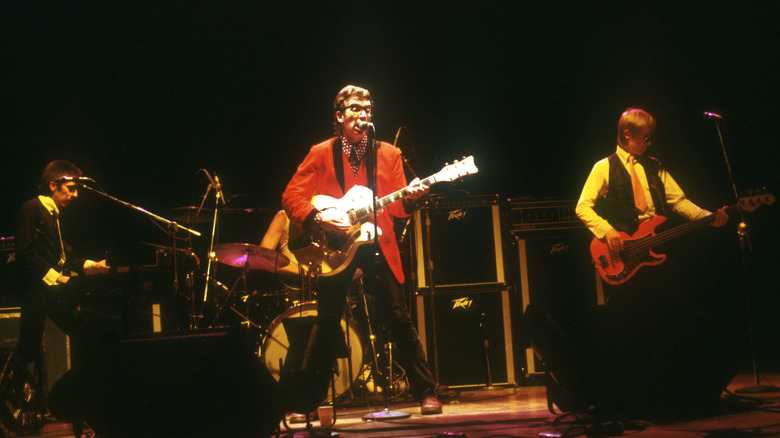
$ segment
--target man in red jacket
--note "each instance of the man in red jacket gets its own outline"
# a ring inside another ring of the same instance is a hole
[[[377,317],[387,325],[393,342],[397,344],[398,350],[395,356],[409,378],[410,392],[421,405],[421,414],[437,414],[442,412],[442,405],[435,397],[435,381],[427,365],[421,343],[409,313],[403,288],[404,277],[394,229],[394,218],[408,218],[414,211],[414,201],[429,190],[416,179],[407,186],[399,151],[389,143],[369,140],[367,135],[374,109],[373,101],[368,90],[348,84],[339,92],[334,101],[334,131],[336,136],[313,146],[288,184],[282,198],[282,204],[293,225],[309,233],[346,234],[351,225],[344,208],[317,208],[312,203],[312,197],[324,195],[339,200],[354,186],[370,187],[372,170],[375,166],[377,197],[381,198],[406,187],[409,191],[402,200],[388,205],[377,213],[380,251],[376,252],[372,244],[358,245],[354,256],[345,261],[346,268],[333,275],[323,276],[319,279],[318,306],[319,320],[316,327],[321,331],[319,342],[327,347],[341,332],[339,322],[344,309],[348,288],[357,269],[361,269],[367,291],[373,294],[376,301]],[[335,354],[334,347],[314,348],[310,352],[325,357],[326,363],[330,363]],[[376,166],[372,165],[374,152],[376,156]]]

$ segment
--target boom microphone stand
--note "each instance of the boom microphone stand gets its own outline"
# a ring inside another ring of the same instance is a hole
[[[714,113],[705,112],[704,116],[713,120],[717,131],[728,174],[740,219],[737,231],[739,238],[741,254],[743,281],[748,322],[749,348],[750,348],[753,371],[754,385],[735,390],[736,393],[759,393],[780,392],[780,388],[772,385],[761,385],[760,382],[756,356],[755,343],[753,332],[753,319],[752,314],[750,280],[749,282],[747,257],[752,251],[752,246],[747,225],[744,218],[744,213],[734,181],[727,153],[718,120],[722,119],[722,116]]]

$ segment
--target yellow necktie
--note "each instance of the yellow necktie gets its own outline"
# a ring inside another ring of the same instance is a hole
[[[634,164],[636,163],[636,157],[632,155],[629,160],[630,164],[629,167],[631,175],[632,184],[635,206],[640,213],[644,213],[647,209],[647,204],[643,189],[634,168]]]
[[[58,212],[54,212],[54,216],[58,233],[59,241],[61,249],[61,256],[59,261],[59,265],[60,267],[64,266],[65,261],[66,259],[64,245],[61,234],[59,218]]]

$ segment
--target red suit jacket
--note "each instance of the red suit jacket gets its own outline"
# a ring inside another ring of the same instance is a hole
[[[314,209],[310,202],[315,195],[326,195],[338,199],[344,196],[345,192],[356,185],[368,186],[364,159],[358,173],[354,175],[347,159],[342,152],[342,161],[345,186],[344,192],[340,186],[334,169],[333,146],[337,138],[331,138],[312,147],[287,186],[282,197],[283,208],[295,225],[302,227],[304,221]],[[405,281],[394,229],[394,217],[405,218],[411,215],[405,212],[401,200],[378,211],[377,224],[382,232],[379,241],[382,252],[396,278],[401,284]],[[406,187],[407,183],[402,164],[400,152],[389,143],[381,142],[377,155],[378,169],[377,175],[378,197],[382,197]]]

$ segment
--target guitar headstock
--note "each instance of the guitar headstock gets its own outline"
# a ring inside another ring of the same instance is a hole
[[[454,181],[468,175],[476,174],[478,170],[474,163],[474,159],[472,155],[464,158],[460,161],[455,160],[452,164],[448,164],[444,166],[441,171],[436,174],[436,181]]]
[[[741,206],[742,210],[747,212],[751,212],[763,205],[770,205],[774,203],[775,199],[774,195],[767,193],[763,193],[763,194],[751,196],[744,197],[740,197],[739,201]]]

